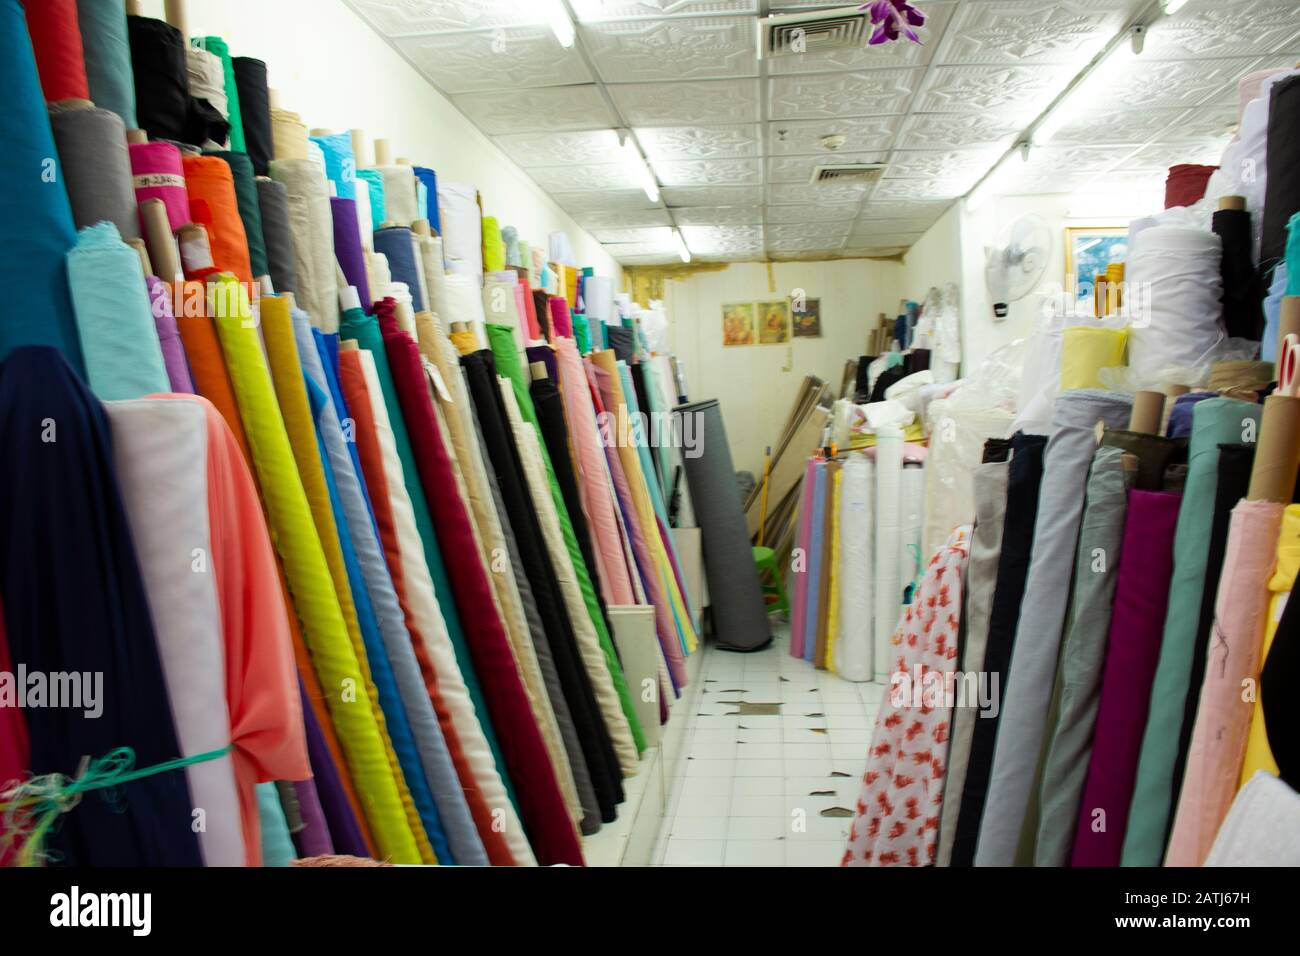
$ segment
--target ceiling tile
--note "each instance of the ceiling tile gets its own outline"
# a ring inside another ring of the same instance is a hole
[[[450,94],[490,90],[513,90],[560,85],[589,83],[594,79],[576,49],[563,49],[548,27],[510,28],[486,32],[454,33],[395,39],[394,44],[421,72],[444,92]]]
[[[761,224],[763,220],[763,208],[758,205],[743,205],[741,206],[716,206],[678,207],[673,209],[672,218],[680,225],[750,225]]]
[[[848,220],[835,222],[818,221],[794,223],[769,224],[765,230],[769,245],[778,245],[798,241],[817,241],[832,245],[836,244],[850,233],[853,223]]]
[[[858,214],[861,202],[839,202],[837,203],[812,203],[768,206],[766,212],[766,221],[770,224],[853,221]]]
[[[837,151],[833,153],[827,152],[821,156],[770,157],[767,162],[768,183],[809,183],[816,165],[883,164],[888,154],[882,151],[867,153],[842,153]]]
[[[715,226],[683,226],[680,231],[689,246],[698,245],[702,246],[726,242],[748,243],[761,242],[764,234],[763,225],[745,225]]]
[[[632,170],[623,164],[575,164],[527,169],[527,173],[544,189],[549,191],[612,190],[629,189],[636,186],[637,180]]]
[[[466,94],[452,97],[453,103],[484,132],[490,135],[531,132],[551,132],[573,130],[611,128],[618,122],[600,94],[597,86],[591,84],[524,90],[511,90]]]
[[[673,219],[666,209],[603,209],[596,211],[572,213],[574,219],[583,229],[592,230],[637,227],[668,226],[672,225]]]
[[[932,220],[920,218],[894,218],[890,219],[859,219],[850,234],[850,242],[858,235],[874,235],[882,233],[902,233],[921,234],[932,224]]]
[[[480,29],[546,23],[537,8],[514,0],[441,0],[437,3],[430,3],[425,0],[346,0],[347,4],[363,17],[382,35],[393,37],[458,30]]]
[[[1135,145],[1142,144],[1170,124],[1184,116],[1186,111],[1174,109],[1155,109],[1111,112],[1088,112],[1075,117],[1057,132],[1051,141],[1055,145],[1099,145],[1131,143]]]
[[[769,80],[769,117],[774,120],[893,114],[904,112],[922,74],[918,69],[884,69],[849,73],[814,74],[776,77]]]
[[[1237,80],[1251,70],[1257,58],[1251,57],[1176,61],[1168,60],[1150,60],[1144,55],[1125,64],[1124,68],[1105,72],[1095,85],[1089,84],[1089,94],[1094,102],[1106,104],[1107,110],[1191,107],[1207,100],[1214,100],[1225,87],[1232,88],[1234,100]]]
[[[593,236],[600,242],[608,244],[629,243],[651,243],[670,247],[672,243],[671,227],[647,227],[643,228],[626,228],[600,229],[593,232]]]
[[[906,251],[908,247],[904,246],[883,247],[866,245],[868,246],[859,246],[847,247],[841,250],[840,258],[894,258]]]
[[[923,66],[929,62],[957,3],[944,0],[941,2],[925,2],[921,7],[927,21],[917,31],[923,42],[919,44],[901,41],[873,46],[867,45],[776,57],[766,61],[769,76],[899,67]],[[772,14],[782,14],[799,11],[782,8],[794,5],[777,2],[770,4]],[[817,0],[804,6],[827,6],[825,0]]]
[[[877,183],[872,193],[873,199],[888,200],[901,200],[916,199],[920,200],[953,198],[963,194],[979,179],[980,173],[972,171],[960,177],[948,177],[940,179],[885,179]]]
[[[1192,0],[1173,16],[1163,18],[1151,26],[1144,44],[1143,57],[1153,59],[1198,58],[1255,55],[1280,51],[1293,40],[1300,24],[1300,13],[1294,0]]]
[[[687,187],[666,187],[661,190],[661,195],[665,204],[671,207],[684,206],[698,207],[720,205],[738,206],[759,205],[763,200],[763,189],[757,186]]]
[[[675,251],[671,242],[641,242],[637,243],[613,243],[604,245],[606,249],[612,255],[620,257],[625,256],[660,255],[666,254],[675,256]]]
[[[1069,82],[1073,71],[1052,65],[1017,66],[997,65],[938,66],[932,70],[925,90],[917,96],[913,109],[916,113],[964,113],[1002,110],[1016,113],[1024,125],[1050,104]]]
[[[646,255],[620,252],[618,246],[607,246],[604,248],[624,266],[638,266],[659,265],[675,263],[680,261],[676,253],[672,252]]]
[[[757,10],[757,0],[570,0],[571,7],[580,22],[648,17],[653,18],[687,15],[754,14]]]
[[[635,127],[750,122],[760,119],[759,79],[749,79],[628,84],[613,85],[608,88],[613,101],[628,123]]]
[[[1018,118],[1005,114],[970,114],[913,114],[905,121],[895,146],[904,149],[940,149],[981,145],[1008,144],[1027,122],[1027,118]]]
[[[808,204],[850,202],[859,202],[869,189],[866,184],[791,184],[774,184],[767,186],[767,198],[769,203],[778,204]]]
[[[773,252],[784,252],[788,253],[799,252],[812,252],[816,251],[837,252],[843,245],[843,239],[837,241],[818,238],[801,239],[796,238],[784,240],[768,242],[767,248]]]
[[[902,120],[901,116],[880,116],[799,121],[768,122],[768,150],[771,155],[789,155],[830,154],[820,142],[827,135],[845,135],[846,141],[837,152],[876,151],[888,148]]]
[[[584,185],[571,190],[554,190],[552,198],[564,209],[571,214],[589,213],[611,211],[633,211],[657,208],[650,202],[641,188],[630,188],[614,190],[599,190],[594,186]]]
[[[799,261],[808,261],[813,262],[844,258],[841,248],[820,248],[814,247],[806,249],[801,247],[797,250],[787,250],[783,249],[770,251],[770,258],[774,261],[794,262]]]
[[[897,218],[920,219],[932,222],[940,216],[949,204],[946,200],[917,201],[895,200],[889,201],[873,198],[865,203],[860,215],[862,219],[893,219]]]
[[[585,44],[601,77],[611,83],[753,76],[757,74],[756,39],[756,21],[751,18],[715,18],[653,20],[629,20],[586,24],[579,27]]]
[[[633,131],[652,165],[668,161],[720,159],[755,157],[760,154],[761,136],[759,124],[727,126],[691,126],[639,128]]]
[[[1000,149],[972,148],[961,150],[895,150],[890,157],[888,167],[884,174],[884,178],[934,178],[961,177],[973,173],[984,174],[1001,155]]]
[[[1179,116],[1175,114],[1167,124],[1162,126],[1153,126],[1151,138],[1156,141],[1171,142],[1201,141],[1222,146],[1231,138],[1237,123],[1237,108],[1235,103],[1198,108]]]
[[[1022,164],[1022,169],[1034,171],[1055,172],[1065,176],[1077,173],[1095,173],[1112,167],[1133,153],[1132,146],[1074,146],[1053,145],[1032,148],[1028,162]]]
[[[939,63],[1029,64],[1044,63],[1084,65],[1100,50],[1121,25],[1134,4],[1133,0],[983,0],[964,3],[953,18],[936,55]]]
[[[910,246],[924,233],[920,232],[902,233],[867,230],[856,230],[850,235],[848,245],[855,247],[874,247]]]
[[[1115,168],[1123,170],[1136,170],[1167,171],[1171,166],[1187,163],[1209,165],[1217,165],[1222,157],[1222,146],[1187,143],[1165,144],[1158,143],[1147,146],[1123,159]]]
[[[762,182],[762,174],[759,159],[736,159],[732,160],[659,162],[653,163],[653,169],[662,186],[671,187],[720,185],[741,185],[758,184]]]
[[[522,133],[496,137],[495,141],[514,162],[523,168],[562,165],[573,162],[593,164],[618,163],[624,160],[616,132],[607,129],[575,132],[543,133]]]

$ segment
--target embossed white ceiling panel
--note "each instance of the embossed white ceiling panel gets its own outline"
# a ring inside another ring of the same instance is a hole
[[[666,209],[612,209],[572,213],[575,220],[583,228],[593,232],[597,230],[609,228],[667,226],[673,225],[673,218]]]
[[[568,163],[606,164],[622,162],[622,149],[613,130],[606,129],[577,132],[529,133],[514,134],[497,137],[496,142],[516,164],[523,168],[562,165]]]
[[[751,18],[693,18],[686,17],[657,20],[632,20],[589,23],[579,28],[601,78],[610,83],[721,78],[758,75],[756,47],[756,21]]]
[[[618,124],[615,114],[610,110],[596,85],[580,85],[464,94],[452,97],[452,102],[485,133],[492,135],[532,132],[552,132],[574,130],[610,129]]]
[[[860,206],[857,202],[839,202],[837,203],[816,203],[767,206],[766,221],[770,224],[816,224],[828,222],[851,221],[857,217]]]
[[[672,216],[680,226],[696,225],[754,225],[761,224],[763,220],[763,207],[759,205],[745,205],[741,206],[687,206],[674,208]]]
[[[902,116],[876,116],[872,117],[856,117],[836,120],[782,121],[768,123],[768,148],[770,155],[816,155],[825,157],[827,162],[835,162],[837,153],[857,151],[878,151],[889,147],[902,120]],[[832,153],[821,142],[827,135],[845,136],[844,144]]]
[[[923,73],[920,69],[901,70],[893,69],[775,77],[769,81],[769,117],[774,120],[800,119],[892,114],[904,112]]]
[[[723,159],[757,157],[761,152],[761,133],[758,124],[733,126],[690,126],[639,128],[634,131],[648,160],[655,165],[666,161]]]
[[[962,4],[952,21],[937,54],[939,63],[996,64],[1046,63],[1082,66],[1096,54],[1123,24],[1136,5],[1129,0],[977,0]]]
[[[608,92],[627,123],[635,127],[756,122],[760,117],[760,81],[756,78],[751,79],[627,84],[608,86]]]
[[[393,43],[431,82],[448,94],[589,83],[595,78],[575,50],[561,47],[547,26],[530,26],[478,32],[437,34],[394,39]]]

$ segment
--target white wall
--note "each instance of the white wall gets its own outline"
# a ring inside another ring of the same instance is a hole
[[[299,113],[308,128],[364,129],[370,139],[389,138],[395,154],[435,169],[441,179],[472,183],[481,191],[485,215],[497,216],[502,226],[514,225],[522,239],[545,248],[550,231],[568,232],[578,262],[615,279],[616,288],[621,286],[622,267],[373,30],[339,0],[192,0],[188,3],[190,35],[217,35],[226,40],[234,56],[251,56],[267,61],[270,86],[280,91],[282,107]],[[143,15],[163,18],[164,0],[142,0]]]
[[[814,373],[838,390],[846,361],[864,354],[867,330],[876,324],[880,312],[895,314],[899,298],[899,263],[858,259],[836,261],[773,263],[771,284],[764,263],[738,263],[716,272],[696,273],[686,280],[665,282],[665,303],[671,327],[671,347],[684,364],[691,399],[720,398],[735,468],[761,475],[764,447],[775,443],[805,375]],[[793,294],[802,288],[808,297],[821,299],[822,338],[798,339],[787,345],[722,346],[721,306],[724,302],[780,299]]]

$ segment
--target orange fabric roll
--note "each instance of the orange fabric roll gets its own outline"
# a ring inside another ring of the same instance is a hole
[[[90,99],[76,0],[24,0],[26,19],[43,93],[47,102],[69,99]]]
[[[205,226],[208,233],[214,268],[218,271],[233,273],[245,286],[251,300],[256,294],[252,286],[253,277],[246,233],[240,215],[230,165],[217,156],[187,156],[182,160],[193,222]]]

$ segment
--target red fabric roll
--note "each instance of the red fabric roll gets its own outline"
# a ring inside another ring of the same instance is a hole
[[[52,102],[67,99],[90,99],[76,0],[23,0],[26,18],[45,101]]]
[[[1204,197],[1209,178],[1219,167],[1190,164],[1180,164],[1170,168],[1166,179],[1165,202],[1166,209],[1176,206],[1191,206]]]
[[[509,776],[515,782],[519,811],[540,864],[583,865],[581,848],[523,686],[503,624],[494,610],[494,596],[482,562],[452,558],[446,564],[457,606]],[[464,503],[456,491],[456,480],[433,409],[428,382],[417,343],[397,327],[391,298],[376,307],[395,386],[440,545],[448,556],[476,554],[477,545]]]

